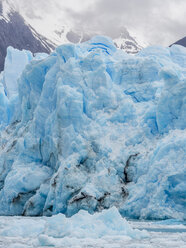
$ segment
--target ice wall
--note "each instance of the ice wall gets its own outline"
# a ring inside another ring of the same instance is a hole
[[[19,114],[1,134],[0,177],[0,215],[47,215],[63,213],[70,217],[81,209],[87,210],[91,213],[115,206],[125,215],[138,218],[186,218],[185,207],[186,186],[185,179],[186,170],[185,159],[186,136],[185,132],[186,120],[186,83],[185,74],[186,49],[179,46],[172,46],[171,48],[153,47],[142,50],[138,55],[132,56],[116,49],[111,40],[105,37],[95,37],[86,43],[75,45],[63,45],[59,47],[49,56],[41,60],[32,60],[26,67],[17,81],[19,104],[15,111]]]
[[[33,60],[37,60],[42,59],[48,56],[47,54],[43,53],[36,53],[34,56],[30,51],[24,50],[21,51],[12,47],[8,47],[7,50],[7,55],[5,59],[4,71],[0,74],[0,88],[1,86],[0,95],[0,100],[1,104],[0,111],[0,125],[1,129],[3,128],[12,122],[16,121],[19,117],[19,112],[20,108],[18,105],[20,104],[19,100],[18,87],[18,80],[20,77],[27,64],[28,64]]]

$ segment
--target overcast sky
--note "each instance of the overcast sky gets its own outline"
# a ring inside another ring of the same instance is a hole
[[[54,19],[57,18],[61,18],[61,23],[63,19],[69,20],[72,25],[77,29],[91,30],[91,31],[104,33],[114,38],[119,34],[121,27],[125,27],[130,31],[135,33],[151,44],[155,44],[168,45],[177,40],[185,36],[186,36],[186,0],[13,0],[18,2],[19,7],[24,8],[28,16],[34,15],[39,18],[40,14],[52,15]],[[45,18],[46,27],[47,29],[47,21]]]

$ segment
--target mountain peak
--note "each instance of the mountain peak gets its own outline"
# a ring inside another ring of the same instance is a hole
[[[186,47],[186,36],[181,39],[170,45],[171,46],[177,44],[175,45],[180,45]]]

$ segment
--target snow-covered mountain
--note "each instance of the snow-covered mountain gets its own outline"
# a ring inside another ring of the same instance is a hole
[[[6,50],[8,46],[12,46],[19,49],[25,49],[29,50],[34,53],[39,52],[44,52],[48,53],[58,46],[65,43],[80,43],[88,40],[96,35],[107,35],[106,33],[102,33],[83,29],[76,30],[73,25],[69,20],[66,20],[65,13],[63,19],[49,15],[43,12],[38,14],[36,9],[36,13],[32,13],[28,15],[23,8],[18,8],[17,1],[7,0],[0,0],[0,67],[0,71],[3,69],[5,56],[6,56]],[[121,32],[118,33],[118,37],[111,37],[114,41],[117,48],[122,49],[128,53],[134,54],[140,51],[146,45],[129,34],[126,28],[122,28]]]
[[[6,55],[6,51],[8,46],[13,46],[13,47],[21,50],[24,49],[30,50],[32,53],[43,52],[48,53],[54,48],[51,42],[47,41],[47,39],[38,33],[30,24],[26,22],[22,16],[17,12],[13,5],[6,1],[7,0],[2,1],[2,0],[0,2],[0,71],[2,71],[4,66],[4,60]]]
[[[84,31],[74,30],[68,26],[64,26],[60,29],[56,30],[55,29],[50,38],[52,41],[58,45],[70,42],[73,43],[80,43],[88,40],[97,35],[105,35],[107,34],[96,32]],[[121,32],[119,33],[117,38],[113,38],[114,44],[115,44],[117,48],[121,49],[128,53],[133,54],[139,52],[142,48],[147,46],[148,45],[138,41],[137,40],[137,39],[131,36],[127,29],[126,28],[122,28]]]
[[[137,53],[143,48],[149,45],[141,41],[138,41],[136,37],[131,36],[131,35],[126,28],[123,28],[120,33],[119,37],[114,39],[114,42],[117,47],[123,50],[128,53],[133,54]]]
[[[19,1],[7,0],[10,5],[14,5],[23,17],[37,32],[45,37],[52,42],[54,46],[58,46],[65,43],[80,43],[88,40],[94,36],[99,35],[104,35],[108,36],[108,33],[104,32],[90,30],[84,27],[74,27],[74,25],[63,10],[57,10],[55,4],[51,4],[51,11],[42,11],[36,7],[33,12],[23,9],[23,5],[19,4],[18,5]],[[114,41],[115,44],[118,48],[122,49],[128,53],[132,53],[132,54],[136,53],[149,44],[145,43],[138,36],[140,35],[132,34],[132,36],[130,31],[123,27],[118,33],[111,37]]]
[[[107,33],[94,32],[89,30],[77,30],[71,27],[73,26],[69,24],[62,25],[62,26],[58,24],[57,25],[53,25],[54,28],[48,34],[43,31],[45,30],[38,30],[39,33],[40,31],[44,35],[56,45],[54,46],[58,46],[62,44],[69,43],[81,43],[91,39],[93,37],[99,35],[103,35],[107,36]],[[124,26],[118,34],[118,37],[111,37],[113,40],[116,47],[123,50],[128,53],[133,54],[134,54],[138,52],[143,48],[148,46],[148,44],[143,42],[139,40],[134,36],[130,35],[129,31],[128,31]],[[38,26],[36,22],[32,20],[31,22],[33,26],[35,25],[36,30]]]

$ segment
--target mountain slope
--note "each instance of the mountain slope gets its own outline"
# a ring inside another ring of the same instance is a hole
[[[128,53],[133,54],[138,53],[145,45],[140,42],[137,41],[136,38],[132,37],[126,28],[123,28],[118,38],[114,39],[115,46],[123,50]]]
[[[55,37],[56,42],[57,40],[58,45],[63,44],[66,42],[77,43],[81,43],[91,39],[93,37],[97,35],[100,35],[100,33],[97,33],[88,31],[84,32],[80,31],[76,31],[67,27],[63,27],[63,28],[60,32],[59,30],[55,30],[55,34],[59,37]],[[133,54],[134,54],[140,51],[144,46],[138,42],[137,42],[135,38],[130,35],[126,28],[123,28],[117,38],[112,37],[115,45],[116,45],[116,47],[128,53]],[[101,35],[107,35],[102,33]]]
[[[81,43],[85,41],[89,40],[94,36],[100,35],[109,36],[113,39],[116,46],[120,49],[132,54],[136,53],[148,45],[143,42],[141,37],[139,37],[139,34],[131,34],[132,30],[129,30],[124,27],[126,25],[119,24],[120,28],[116,27],[116,31],[112,34],[107,30],[102,31],[98,30],[92,29],[87,28],[86,25],[79,26],[70,19],[68,15],[64,9],[57,9],[57,4],[53,3],[54,4],[47,4],[51,6],[50,11],[47,11],[47,9],[38,8],[37,4],[32,5],[36,8],[31,9],[33,10],[28,12],[28,9],[25,5],[18,1],[8,0],[13,6],[16,1],[17,8],[21,16],[23,16],[26,21],[40,34],[41,34],[52,42],[56,46],[67,43]]]
[[[84,31],[80,30],[76,30],[71,27],[71,25],[62,25],[64,26],[57,25],[56,29],[51,30],[47,36],[46,32],[44,35],[50,39],[57,46],[67,43],[72,43],[76,44],[77,43],[81,43],[89,40],[95,36],[100,35],[107,35],[106,33],[94,32],[93,32],[86,30]],[[130,54],[134,54],[138,52],[143,48],[147,46],[147,44],[142,43],[144,42],[139,41],[134,37],[130,35],[130,34],[126,28],[122,28],[121,32],[119,34],[118,32],[118,37],[110,37],[113,39],[114,43],[118,49],[124,50],[126,52]],[[42,33],[42,30],[39,31]]]
[[[94,32],[90,30],[83,30],[82,26],[78,31],[74,28],[72,23],[64,15],[61,20],[61,12],[59,19],[58,13],[54,13],[51,9],[51,13],[47,14],[44,12],[39,13],[37,9],[29,16],[24,12],[24,8],[18,8],[16,2],[9,0],[0,0],[0,67],[0,71],[2,71],[4,67],[4,61],[6,54],[6,50],[9,45],[20,50],[25,49],[30,50],[32,53],[41,52],[49,53],[51,51],[56,47],[62,44],[69,43],[81,43],[90,39],[94,36],[99,35],[109,35],[106,33]],[[140,51],[145,45],[141,41],[137,41],[134,37],[130,35],[126,28],[123,28],[115,37],[111,37],[114,41],[116,47],[123,50],[128,53],[134,54]]]
[[[185,48],[186,46],[186,35],[185,37],[177,41],[173,44],[171,46],[175,44],[184,46]]]
[[[48,53],[54,48],[52,44],[51,43],[47,41],[47,39],[37,33],[30,25],[26,23],[22,16],[16,11],[5,1],[0,1],[0,71],[2,71],[4,67],[4,60],[6,55],[6,51],[8,46],[12,46],[20,50],[25,49],[29,50],[33,53],[41,52]]]

